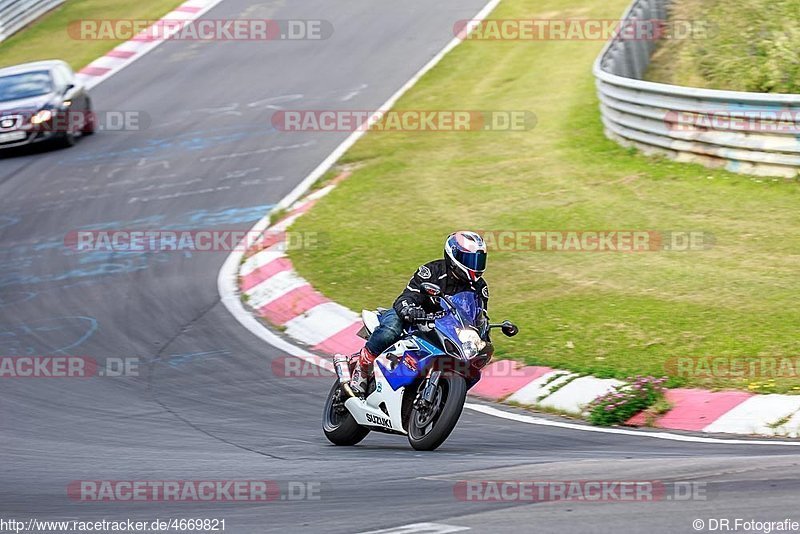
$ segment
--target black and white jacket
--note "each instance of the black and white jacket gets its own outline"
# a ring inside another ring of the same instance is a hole
[[[398,297],[393,306],[398,315],[403,316],[403,309],[408,306],[422,306],[428,314],[442,309],[421,291],[421,284],[427,282],[435,283],[441,287],[443,295],[451,296],[466,291],[472,291],[477,293],[482,302],[484,309],[488,309],[488,303],[489,293],[488,286],[483,278],[475,282],[466,282],[456,277],[452,272],[448,272],[447,266],[444,259],[438,259],[422,265],[414,274],[402,294]]]

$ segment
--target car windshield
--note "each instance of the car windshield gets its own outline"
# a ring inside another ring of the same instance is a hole
[[[4,76],[0,77],[0,102],[4,102],[34,97],[49,93],[52,89],[52,81],[48,71],[35,71]]]

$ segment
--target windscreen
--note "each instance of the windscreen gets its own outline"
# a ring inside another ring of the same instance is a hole
[[[470,326],[478,326],[479,333],[483,328],[479,325],[483,320],[484,314],[479,300],[474,292],[466,291],[468,292],[461,292],[449,298],[455,307],[454,312],[443,298],[440,302],[442,309],[449,312],[446,316],[435,321],[436,327],[449,338],[458,344],[458,338],[457,329]]]
[[[35,71],[0,77],[0,102],[3,102],[40,96],[51,92],[52,88],[52,82],[49,72],[45,71]]]

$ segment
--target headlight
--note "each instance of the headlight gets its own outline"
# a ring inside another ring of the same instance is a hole
[[[458,329],[458,337],[462,344],[462,352],[467,359],[472,358],[479,354],[486,344],[480,337],[476,331],[470,328]]]
[[[42,109],[31,118],[31,123],[35,125],[41,124],[50,120],[53,116],[52,111],[48,109]]]

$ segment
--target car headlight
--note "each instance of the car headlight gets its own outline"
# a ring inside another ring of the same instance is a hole
[[[53,116],[52,110],[47,109],[42,109],[31,118],[31,123],[35,125],[41,124],[50,120]]]
[[[480,337],[476,331],[470,328],[466,328],[464,329],[457,329],[458,337],[462,344],[462,352],[466,358],[472,358],[478,355],[485,346],[487,344]]]

